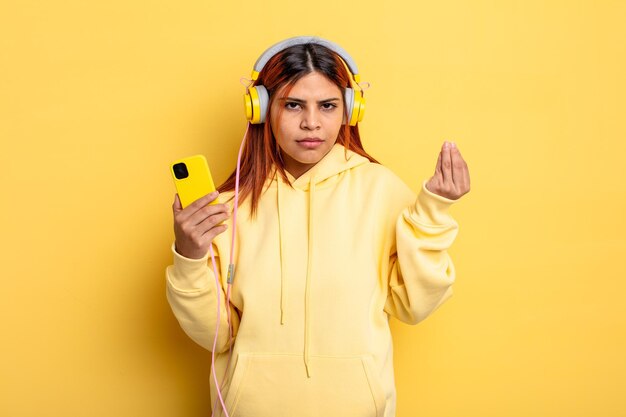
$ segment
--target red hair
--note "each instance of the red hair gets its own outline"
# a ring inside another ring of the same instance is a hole
[[[350,75],[340,57],[334,52],[318,44],[310,43],[289,47],[273,56],[264,67],[254,85],[262,84],[268,91],[270,97],[265,124],[250,124],[242,153],[240,169],[239,205],[249,196],[251,199],[251,216],[255,215],[264,186],[274,167],[284,180],[289,183],[279,147],[272,133],[269,110],[276,97],[276,92],[285,87],[280,98],[287,97],[294,84],[302,77],[313,72],[319,72],[338,86],[343,93],[346,87],[350,87]],[[364,150],[359,134],[358,125],[350,126],[347,122],[338,132],[337,143],[375,163],[379,163]],[[225,182],[217,188],[220,192],[235,191],[236,171],[234,171]],[[349,120],[346,104],[344,101],[345,117]],[[279,121],[282,108],[276,117]]]

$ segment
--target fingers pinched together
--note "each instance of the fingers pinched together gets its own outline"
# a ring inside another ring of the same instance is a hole
[[[426,188],[431,192],[449,199],[455,200],[459,198],[470,191],[470,181],[469,170],[467,164],[462,157],[458,148],[454,142],[445,141],[439,154],[434,174],[426,184]]]

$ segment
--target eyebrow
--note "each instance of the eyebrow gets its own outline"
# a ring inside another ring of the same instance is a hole
[[[281,98],[282,101],[291,101],[304,104],[307,102],[304,100],[292,97]],[[333,97],[335,98],[330,98],[322,100],[317,101],[318,104],[320,104],[328,102],[339,101],[340,99],[341,98]]]

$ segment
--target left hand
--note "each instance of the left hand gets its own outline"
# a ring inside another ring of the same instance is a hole
[[[454,143],[445,141],[439,154],[435,171],[435,173],[426,184],[426,188],[430,191],[436,194],[449,199],[455,200],[459,198],[470,191],[470,179],[468,167],[466,163],[463,159],[460,152]]]

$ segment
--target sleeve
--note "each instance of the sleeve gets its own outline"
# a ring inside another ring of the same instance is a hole
[[[190,338],[210,352],[213,348],[216,328],[219,324],[219,330],[215,352],[220,353],[226,351],[234,341],[239,326],[240,318],[234,306],[229,304],[232,326],[232,338],[230,338],[226,302],[226,295],[221,284],[216,284],[213,268],[206,264],[209,257],[208,253],[203,259],[192,259],[184,257],[176,252],[174,244],[172,244],[172,250],[174,257],[173,265],[168,266],[166,270],[166,295],[171,308],[181,327]],[[214,249],[218,274],[221,270],[218,254],[214,243]],[[217,312],[218,296],[220,307],[220,320],[217,324]]]
[[[455,269],[447,250],[453,242],[458,232],[458,225],[448,212],[450,206],[456,201],[435,194],[428,190],[425,180],[414,204],[402,211],[396,223],[396,245],[390,257],[388,293],[384,309],[387,313],[408,324],[417,324],[427,317],[453,295],[452,285],[455,279]]]

